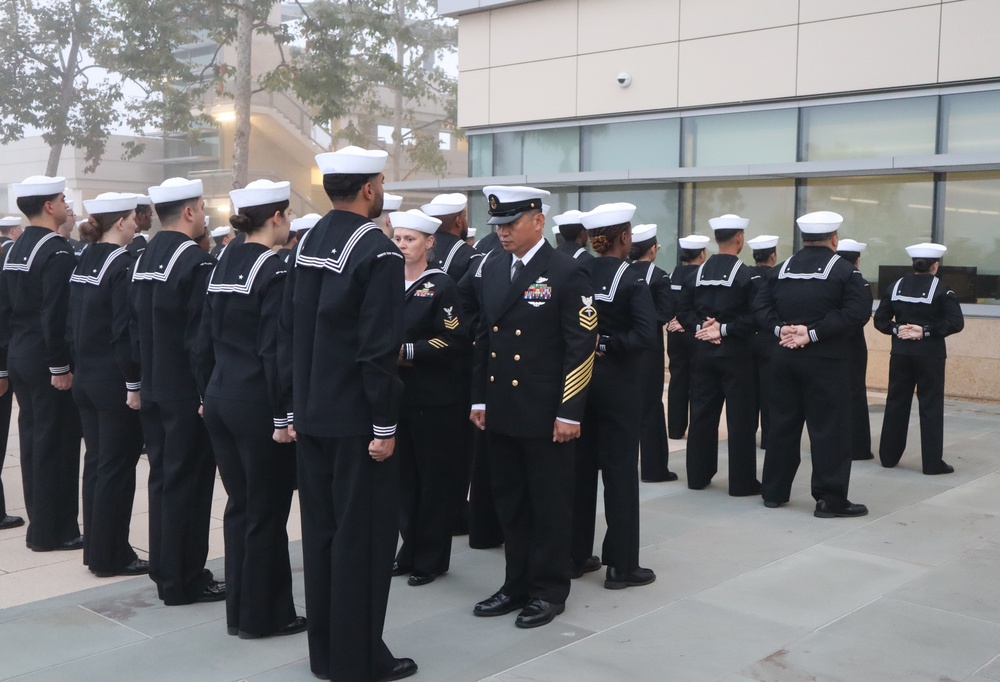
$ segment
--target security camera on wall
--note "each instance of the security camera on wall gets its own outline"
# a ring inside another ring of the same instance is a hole
[[[617,81],[622,88],[628,88],[632,81],[631,75],[627,72],[620,72],[617,77]]]

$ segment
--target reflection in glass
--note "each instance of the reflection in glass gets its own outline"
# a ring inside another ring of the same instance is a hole
[[[795,185],[793,179],[744,182],[702,182],[694,185],[693,198],[693,230],[685,226],[685,234],[695,233],[712,237],[712,231],[707,220],[721,215],[730,213],[751,219],[745,234],[747,240],[763,234],[777,235],[779,239],[777,250],[778,260],[782,261],[794,252],[794,219]],[[753,265],[752,250],[746,247],[741,256],[748,265]]]
[[[950,173],[945,176],[943,231],[943,242],[948,248],[943,261],[944,265],[977,267],[977,303],[998,303],[997,280],[995,276],[1000,275],[1000,172],[980,172],[976,173]]]
[[[634,204],[637,208],[632,225],[652,223],[658,225],[657,238],[660,248],[655,264],[670,273],[676,265],[678,212],[678,185],[671,183],[651,186],[596,187],[582,189],[580,193],[580,210],[587,211],[601,204],[613,202],[626,202]]]
[[[969,93],[942,97],[943,132],[942,153],[975,153],[1000,151],[1000,90],[991,92]]]
[[[806,180],[806,199],[805,212],[825,210],[837,212],[845,218],[839,233],[840,238],[851,238],[869,245],[861,258],[860,269],[865,278],[875,287],[873,291],[877,299],[888,282],[878,283],[879,265],[910,265],[904,247],[917,243],[931,241],[933,188],[932,176],[929,174],[869,177],[819,178]]]
[[[685,166],[703,166],[796,162],[798,113],[795,108],[777,110],[703,116],[696,116],[685,119]]]
[[[523,136],[523,173],[567,173],[579,171],[579,128],[571,127],[546,130],[524,131]]]
[[[582,171],[634,170],[651,170],[679,167],[679,118],[645,121],[626,122],[583,126],[582,131]]]
[[[493,175],[500,176],[522,174],[522,132],[501,132],[493,134]]]
[[[904,155],[931,155],[935,153],[937,109],[937,97],[920,97],[845,104],[802,107],[803,138],[805,145],[803,161],[867,158],[883,158]]]
[[[468,137],[469,145],[469,177],[487,177],[493,175],[493,135],[476,135]]]

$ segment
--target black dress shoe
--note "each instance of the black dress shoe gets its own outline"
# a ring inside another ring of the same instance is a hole
[[[874,459],[874,454],[870,451],[866,453],[858,454],[852,456],[852,460],[857,461],[865,461]]]
[[[537,598],[532,598],[522,610],[516,618],[515,623],[516,627],[524,629],[532,628],[542,626],[548,624],[558,615],[565,611],[565,605],[561,603],[557,604],[548,602]]]
[[[662,477],[658,478],[642,478],[641,481],[650,483],[663,482],[670,482],[678,480],[678,476],[676,473],[668,471]]]
[[[937,465],[923,470],[924,475],[934,475],[949,474],[955,472],[954,467],[942,461]]]
[[[24,525],[24,520],[22,517],[10,515],[5,515],[1,521],[0,519],[0,530],[16,528]]]
[[[573,579],[581,578],[583,574],[596,571],[600,569],[602,565],[601,559],[598,556],[594,555],[579,563],[571,561],[570,577]]]
[[[647,585],[655,581],[655,573],[650,569],[638,567],[628,572],[621,571],[609,566],[607,570],[604,586],[607,589],[616,590],[634,586],[640,586]]]
[[[149,562],[138,558],[123,568],[115,571],[99,571],[93,570],[94,575],[101,578],[117,576],[122,576],[143,575],[149,573]]]
[[[413,573],[408,577],[407,584],[410,586],[420,586],[428,584],[434,581],[439,574],[427,574]]]
[[[505,594],[502,591],[498,591],[488,599],[478,602],[475,606],[473,612],[474,616],[486,617],[501,616],[523,608],[528,604],[528,596],[516,597],[512,597]]]
[[[200,595],[196,599],[197,602],[215,602],[225,600],[226,596],[226,582],[212,580],[205,587]]]
[[[765,499],[763,503],[766,508],[779,508],[783,503],[778,501],[773,500],[769,500]]]
[[[414,660],[409,658],[398,658],[393,669],[388,675],[378,678],[377,682],[389,682],[395,680],[399,680],[413,675],[417,672],[418,667]]]
[[[845,517],[847,518],[863,516],[868,514],[868,510],[866,506],[862,504],[856,504],[848,502],[845,506],[839,507],[834,507],[830,505],[824,500],[818,500],[813,516],[820,518],[826,518]]]
[[[238,630],[238,635],[240,639],[248,640],[269,637],[286,636],[301,633],[307,629],[307,618],[299,616],[289,623],[276,631],[269,634],[256,634],[247,632],[242,630]],[[227,631],[232,630],[232,628],[228,628]]]
[[[29,549],[36,552],[61,551],[68,551],[83,550],[83,536],[78,536],[78,537],[64,542],[52,547],[44,547],[33,544],[28,544]]]
[[[394,562],[392,569],[392,576],[397,576],[404,575],[411,572],[412,568],[408,566],[404,566],[399,564],[398,562]]]

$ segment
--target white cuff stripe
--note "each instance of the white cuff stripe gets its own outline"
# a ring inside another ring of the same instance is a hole
[[[0,378],[7,378],[8,376],[8,371],[4,370],[5,371],[0,371]]]
[[[412,360],[414,356],[414,345],[415,344],[411,343],[404,344],[405,349],[404,354],[405,352],[405,360]]]
[[[55,375],[68,373],[70,370],[70,366],[68,365],[63,367],[49,367],[50,373]]]
[[[720,333],[722,337],[726,337],[727,335],[727,324],[722,324],[720,328]]]
[[[780,338],[780,334],[781,328],[780,326],[775,326],[774,330],[774,334],[775,336]]]
[[[273,418],[274,427],[277,429],[287,428],[289,423],[287,418]]]
[[[127,391],[139,391],[141,388],[141,382],[126,382],[126,387]]]
[[[378,438],[388,438],[394,436],[396,429],[396,425],[381,427],[373,425],[373,434]]]
[[[815,330],[809,330],[809,336],[812,342],[818,342],[818,338],[816,334]]]

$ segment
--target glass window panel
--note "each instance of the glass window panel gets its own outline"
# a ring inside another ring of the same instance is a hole
[[[809,179],[806,183],[805,212],[828,210],[841,214],[845,220],[839,232],[840,238],[851,238],[868,244],[861,258],[860,269],[865,278],[876,287],[873,292],[877,300],[889,282],[879,282],[879,265],[908,265],[910,261],[905,252],[905,247],[917,243],[931,241],[932,229],[933,180],[931,175],[917,175]]]
[[[994,151],[1000,151],[1000,91],[944,96],[943,101],[944,135],[942,153],[974,153]]]
[[[796,162],[797,149],[798,109],[782,109],[778,110],[692,117],[685,120],[685,166],[702,166]]]
[[[639,187],[597,187],[582,189],[580,193],[580,210],[586,211],[604,203],[619,202],[633,203],[637,208],[632,224],[647,224],[652,223],[658,225],[657,240],[661,247],[655,263],[669,273],[676,265],[677,249],[678,201],[679,193],[677,184],[664,184]]]
[[[804,161],[831,160],[857,158],[883,158],[901,155],[928,155],[935,154],[937,109],[937,97],[922,97],[802,108],[803,137],[805,142]]]
[[[693,232],[711,237],[713,233],[708,223],[709,219],[728,213],[751,219],[745,234],[747,240],[764,234],[777,235],[779,239],[777,250],[778,260],[783,260],[792,254],[794,249],[794,225],[795,185],[793,180],[738,182],[703,182],[695,184],[693,195]],[[741,255],[747,265],[753,265],[752,250],[747,247]],[[708,248],[712,252],[717,252],[714,243]]]
[[[493,175],[493,135],[476,135],[468,137],[469,145],[469,177],[488,177]]]
[[[493,175],[500,176],[522,174],[522,132],[502,132],[493,135]]]
[[[582,130],[583,171],[648,170],[679,167],[679,118],[645,121],[629,122],[584,126]]]
[[[580,152],[579,147],[579,127],[547,129],[523,132],[524,149],[523,156],[523,173],[567,173],[579,171]]]
[[[976,292],[978,303],[1000,304],[998,281],[1000,273],[1000,172],[984,172],[980,173],[950,173],[945,176],[943,231],[943,243],[949,248],[943,259],[943,265],[971,267],[977,267]]]
[[[481,190],[474,189],[468,192],[469,199],[468,203],[469,225],[477,229],[476,241],[480,240],[488,234],[493,231],[493,227],[487,223],[489,218],[488,209],[488,203],[487,199]]]

